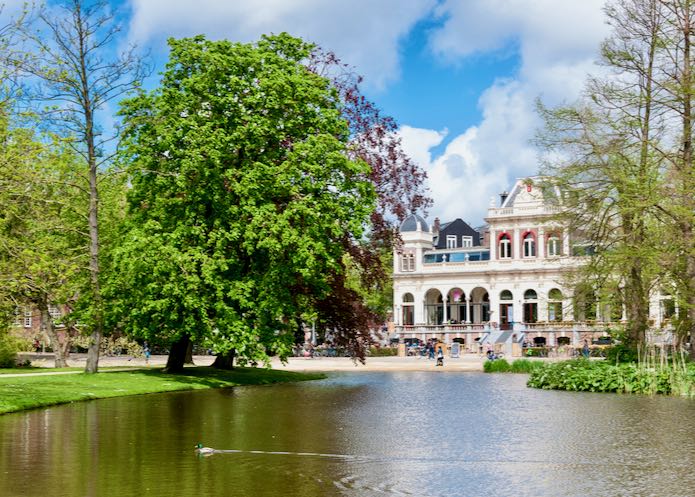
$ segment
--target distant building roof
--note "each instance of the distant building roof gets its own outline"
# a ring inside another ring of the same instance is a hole
[[[400,227],[400,232],[409,232],[421,230],[422,231],[429,231],[429,227],[427,223],[424,218],[417,214],[411,214],[403,221]]]

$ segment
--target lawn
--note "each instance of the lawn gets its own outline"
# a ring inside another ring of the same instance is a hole
[[[192,367],[179,374],[164,374],[161,369],[150,368],[135,371],[107,372],[88,375],[83,373],[54,375],[25,374],[20,377],[11,377],[0,375],[0,414],[34,408],[80,401],[103,398],[173,391],[231,387],[243,385],[261,385],[274,383],[322,379],[325,375],[270,370],[259,368],[237,368],[231,371],[223,371],[208,367]]]

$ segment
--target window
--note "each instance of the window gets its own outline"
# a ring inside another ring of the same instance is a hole
[[[23,320],[23,324],[25,328],[31,328],[32,324],[32,313],[33,315],[31,308],[27,307],[25,309],[24,307]]]
[[[446,248],[450,249],[452,248],[456,248],[456,243],[457,239],[456,235],[447,235],[446,246]]]
[[[524,235],[523,241],[523,245],[524,249],[523,252],[525,257],[536,257],[535,236],[530,231]]]
[[[538,314],[537,293],[535,290],[529,289],[524,292],[523,319],[525,323],[534,323],[538,321]]]
[[[61,318],[62,317],[62,313],[59,307],[54,305],[49,305],[48,307],[48,311],[53,320],[57,320]]]
[[[406,272],[411,272],[415,271],[415,258],[413,253],[404,253],[401,257],[401,271]]]
[[[22,316],[23,312],[22,313],[22,308],[18,307],[16,307],[14,311],[14,315],[13,326],[15,327],[19,327],[23,325],[23,320]]]
[[[559,236],[555,234],[550,234],[547,240],[547,256],[556,256],[561,255],[561,248]]]
[[[462,247],[473,247],[473,237],[471,236],[462,236]]]
[[[563,314],[562,305],[563,297],[562,293],[559,289],[555,288],[556,289],[551,289],[548,295],[548,321],[563,321]]]
[[[511,241],[508,234],[504,234],[500,236],[499,243],[499,258],[511,258],[512,256],[511,245]]]
[[[414,323],[414,298],[412,294],[408,293],[403,295],[402,324],[406,326],[412,326]]]
[[[524,292],[524,299],[527,300],[537,300],[537,292],[534,290],[530,289]]]

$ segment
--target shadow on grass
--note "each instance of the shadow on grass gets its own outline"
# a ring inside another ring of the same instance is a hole
[[[278,383],[324,379],[327,375],[320,373],[306,373],[272,370],[261,368],[254,368],[238,367],[232,370],[222,370],[207,366],[187,367],[180,373],[165,373],[162,368],[152,369],[143,369],[132,371],[110,373],[119,375],[136,374],[151,377],[156,377],[180,384],[201,385],[211,388],[221,388],[237,386],[264,385]]]

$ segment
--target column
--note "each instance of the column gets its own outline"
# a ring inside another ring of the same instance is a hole
[[[539,228],[538,232],[537,241],[537,252],[538,258],[545,258],[545,253],[546,249],[545,242],[545,235],[544,230],[543,228]]]
[[[490,260],[496,260],[497,256],[496,254],[497,250],[497,236],[495,231],[494,230],[490,230],[489,236],[490,250]]]
[[[570,242],[568,233],[565,231],[563,231],[562,236],[562,242],[563,246],[562,251],[563,255],[567,256],[571,255],[570,250]]]
[[[466,298],[466,324],[470,324],[472,322],[471,319],[471,313],[470,300],[471,298],[469,294]]]
[[[514,227],[513,231],[512,244],[512,258],[517,259],[521,258],[521,250],[519,236],[519,229]]]
[[[425,312],[424,314],[425,306],[424,308],[425,302],[424,297],[421,292],[413,293],[414,297],[414,302],[413,306],[414,314],[414,325],[421,325],[425,323]],[[417,301],[421,303],[421,305],[417,305]]]
[[[443,299],[443,324],[447,325],[449,320],[448,313],[448,304],[449,298],[448,300],[448,295],[445,295]]]

